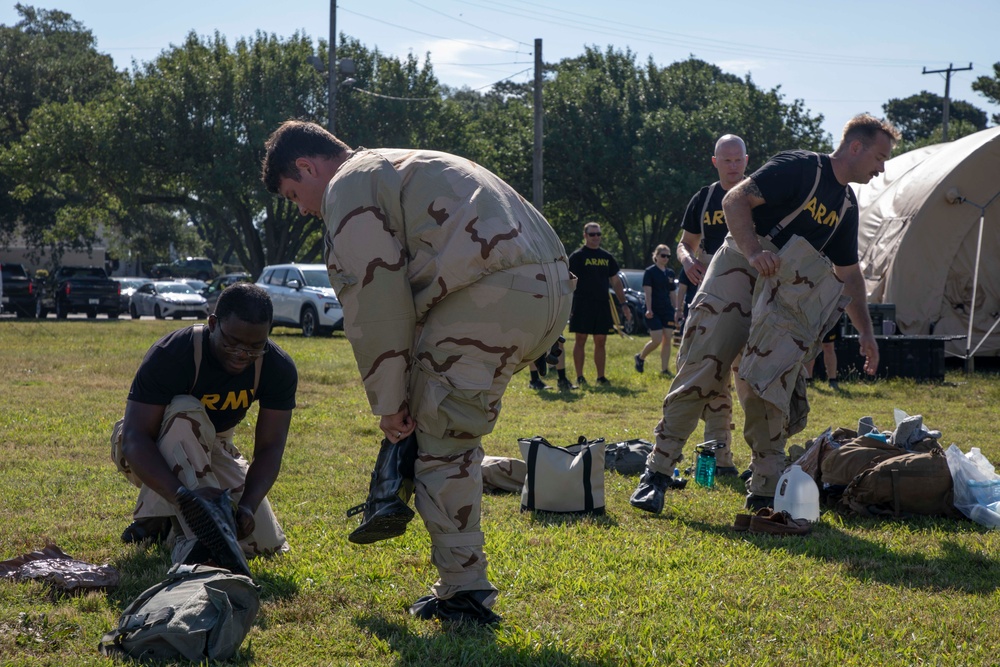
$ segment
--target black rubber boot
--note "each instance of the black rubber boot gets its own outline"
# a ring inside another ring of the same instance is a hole
[[[417,452],[417,441],[414,433],[406,438],[393,445],[388,439],[383,439],[371,478],[368,496],[365,502],[348,510],[347,517],[363,512],[362,524],[349,535],[349,541],[356,544],[366,544],[403,535],[407,525],[416,514],[408,505],[414,489],[414,468]]]
[[[643,473],[636,489],[630,499],[630,504],[635,507],[644,511],[658,514],[663,510],[665,492],[669,489],[681,490],[686,487],[687,479],[676,480],[665,474],[653,471],[647,468]]]
[[[187,524],[216,565],[252,578],[248,563],[236,536],[237,531],[230,492],[227,488],[215,501],[208,501],[182,486],[177,495],[177,505]]]
[[[495,596],[496,592],[491,590],[479,590],[475,591],[460,591],[450,598],[440,599],[432,595],[423,596],[414,603],[409,609],[410,614],[425,620],[432,620],[436,618],[443,622],[456,623],[472,623],[482,625],[495,625],[501,622],[502,618],[483,604],[490,596]]]

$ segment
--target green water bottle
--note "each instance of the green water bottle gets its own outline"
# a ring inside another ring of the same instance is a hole
[[[695,479],[696,483],[703,487],[710,488],[714,487],[716,468],[717,467],[715,450],[718,442],[713,440],[695,446],[697,454],[695,469]]]

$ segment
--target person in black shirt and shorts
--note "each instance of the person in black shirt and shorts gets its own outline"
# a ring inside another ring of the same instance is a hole
[[[636,371],[640,373],[644,372],[645,360],[648,355],[661,346],[661,374],[670,374],[669,365],[672,343],[672,335],[675,324],[675,311],[672,301],[672,293],[676,288],[674,274],[667,266],[670,256],[670,249],[666,244],[660,244],[655,249],[652,257],[654,263],[645,270],[643,277],[643,287],[645,298],[645,316],[647,328],[651,338],[634,358]]]
[[[578,385],[586,384],[583,372],[588,337],[594,335],[594,359],[598,385],[611,385],[605,375],[606,349],[607,334],[613,330],[613,318],[609,296],[609,287],[613,286],[618,305],[623,307],[624,316],[630,320],[632,316],[631,310],[627,308],[623,285],[618,277],[619,265],[612,255],[600,248],[602,234],[600,225],[594,221],[584,224],[584,245],[569,256],[569,271],[579,279],[573,297],[569,329],[575,336],[573,355]]]

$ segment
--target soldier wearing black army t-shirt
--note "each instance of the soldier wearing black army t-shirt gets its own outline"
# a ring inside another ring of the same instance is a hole
[[[207,326],[195,325],[168,334],[148,349],[130,388],[124,418],[115,427],[112,437],[113,457],[120,471],[140,489],[133,522],[121,536],[126,543],[162,537],[173,527],[177,538],[173,559],[178,563],[188,556],[196,541],[176,510],[176,498],[182,487],[211,500],[227,487],[237,505],[235,517],[242,548],[247,555],[269,554],[289,549],[285,537],[266,498],[280,468],[296,394],[297,370],[291,358],[268,338],[273,311],[269,295],[257,285],[242,283],[228,287],[221,295]],[[248,463],[233,443],[233,431],[255,400],[260,406],[256,421],[253,463]]]
[[[730,236],[715,255],[694,302],[688,325],[706,331],[709,335],[685,336],[678,357],[682,362],[663,405],[663,417],[655,429],[656,444],[630,503],[647,512],[661,512],[671,473],[699,419],[705,398],[723,391],[719,369],[729,367],[742,351],[741,373],[755,389],[741,397],[745,415],[744,436],[752,451],[752,476],[748,483],[747,509],[755,510],[773,505],[777,482],[784,465],[784,446],[788,436],[791,400],[805,400],[794,389],[804,354],[817,342],[841,292],[851,299],[846,311],[859,333],[860,350],[866,358],[865,371],[873,375],[878,366],[878,351],[866,302],[865,284],[857,260],[858,213],[849,183],[866,183],[881,172],[900,134],[891,125],[864,113],[848,121],[839,147],[828,157],[798,150],[780,154],[728,192],[722,201]],[[785,281],[755,300],[754,284],[781,275]],[[781,380],[764,385],[755,382],[763,375]],[[795,295],[795,302],[784,304],[782,293]],[[796,426],[804,427],[804,413],[798,413]],[[799,318],[805,325],[792,337]],[[788,266],[778,251],[788,250]],[[753,350],[747,343],[752,337],[757,343]]]
[[[701,189],[689,203],[682,224],[682,237],[677,246],[677,256],[682,265],[676,301],[677,317],[682,320],[686,317],[688,305],[702,280],[712,255],[720,248],[728,233],[722,203],[725,194],[743,180],[748,162],[746,145],[742,138],[733,134],[726,134],[717,140],[711,162],[719,174],[719,180]],[[701,416],[705,423],[704,440],[714,440],[716,444],[717,476],[734,476],[739,473],[735,466],[731,448],[733,423],[730,372],[728,368],[724,370],[727,390],[706,401]],[[683,332],[683,326],[679,325],[678,330]]]

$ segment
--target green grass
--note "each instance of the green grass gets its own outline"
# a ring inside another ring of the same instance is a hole
[[[359,548],[345,539],[358,520],[345,518],[345,509],[363,500],[380,436],[366,402],[345,338],[306,339],[282,328],[273,337],[298,363],[301,386],[282,473],[270,497],[292,545],[289,555],[250,563],[264,594],[261,612],[235,664],[246,665],[777,665],[996,665],[1000,633],[1000,535],[969,522],[921,518],[902,521],[863,519],[826,511],[811,534],[800,539],[737,534],[729,528],[744,499],[739,482],[725,478],[714,490],[693,487],[669,495],[663,515],[652,517],[627,505],[637,478],[607,475],[607,517],[580,519],[520,514],[518,496],[488,496],[482,505],[492,581],[502,590],[496,609],[505,619],[497,630],[450,630],[411,618],[405,609],[436,577],[428,561],[429,540],[418,520],[400,539]],[[0,558],[14,557],[53,541],[76,558],[116,566],[123,584],[111,593],[57,599],[37,583],[0,583],[0,665],[105,665],[96,644],[132,597],[162,578],[170,559],[158,546],[148,550],[120,544],[118,536],[129,521],[135,490],[116,471],[109,457],[109,429],[121,415],[132,376],[148,345],[179,323],[148,321],[4,321],[0,332]],[[590,388],[567,395],[529,391],[526,374],[514,378],[497,429],[483,442],[489,454],[517,457],[517,437],[539,434],[560,445],[583,435],[614,441],[651,436],[668,383],[656,373],[634,374],[631,357],[643,342],[609,338],[609,389]],[[810,426],[792,444],[870,413],[882,428],[891,427],[893,407],[924,415],[926,425],[943,431],[943,443],[980,447],[991,460],[1000,461],[1000,383],[995,376],[951,373],[941,385],[899,380],[843,384],[839,394],[822,385],[813,390]],[[250,453],[254,409],[237,431],[237,445]],[[734,448],[738,466],[747,465],[749,453],[738,434]]]

